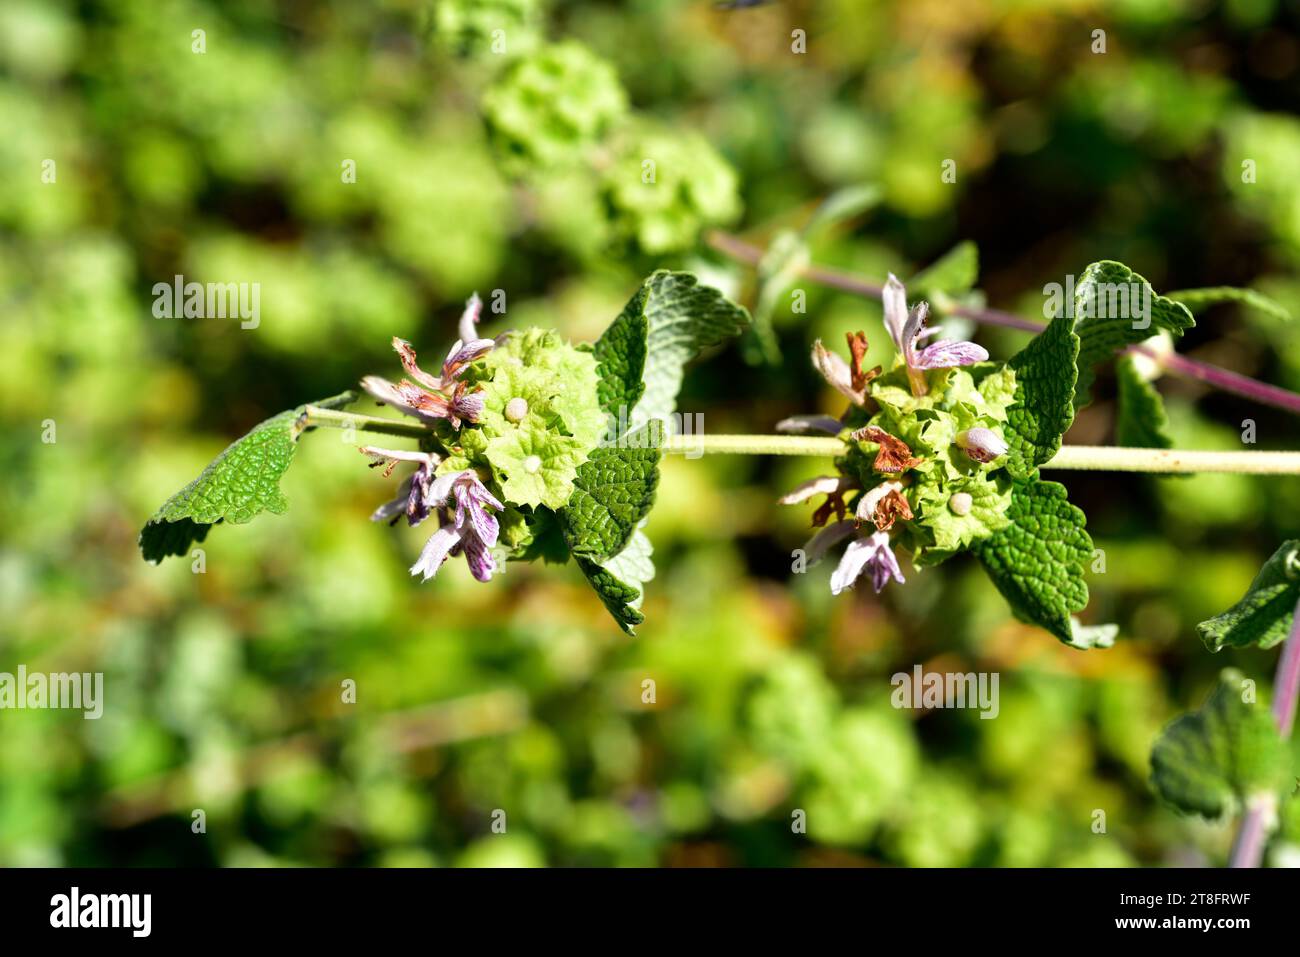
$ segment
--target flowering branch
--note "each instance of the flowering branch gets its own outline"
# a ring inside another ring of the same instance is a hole
[[[1159,353],[1142,345],[1133,345],[1126,350],[1154,358],[1168,373],[1201,382],[1220,390],[1300,415],[1300,395],[1217,366],[1174,353]],[[882,299],[885,286],[846,272],[810,263],[799,271],[799,275],[817,284],[867,298]],[[949,309],[949,313],[978,323],[1036,333],[1045,328],[1043,324],[1005,311],[956,305]],[[765,255],[762,248],[733,235],[715,230],[708,234],[707,241],[714,249],[735,260],[754,267]]]

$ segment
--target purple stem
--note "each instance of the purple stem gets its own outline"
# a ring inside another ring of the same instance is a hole
[[[1283,647],[1275,675],[1272,713],[1283,739],[1289,739],[1292,733],[1300,689],[1300,602],[1295,611],[1291,631]],[[1229,868],[1252,868],[1260,866],[1272,816],[1276,813],[1276,798],[1272,795],[1262,795],[1251,800],[1248,804],[1229,858]]]
[[[1129,346],[1127,351],[1141,353],[1157,361],[1170,373],[1208,385],[1219,390],[1300,415],[1300,395],[1229,370],[1175,353],[1159,353],[1142,345]],[[884,290],[881,285],[832,268],[811,264],[800,273],[806,278],[821,285],[868,298],[880,299]],[[957,306],[950,313],[979,323],[1030,332],[1041,331],[1043,323],[1000,310]],[[712,247],[733,259],[755,267],[761,260],[765,251],[760,247],[727,233],[712,230],[706,239]]]

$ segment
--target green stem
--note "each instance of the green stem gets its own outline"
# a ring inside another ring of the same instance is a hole
[[[1047,469],[1166,473],[1224,473],[1300,475],[1300,452],[1171,450],[1096,446],[1063,446],[1055,457],[1042,466]],[[832,436],[752,435],[681,435],[669,437],[666,452],[685,454],[783,455],[833,458],[844,453],[844,443]],[[420,423],[327,409],[309,405],[305,408],[301,422],[303,427],[314,426],[345,429],[419,439],[429,434],[429,429]]]
[[[299,421],[300,426],[304,428],[314,426],[342,429],[350,428],[359,432],[366,432],[413,438],[421,438],[430,434],[430,430],[421,423],[321,408],[317,406],[307,405]]]
[[[1170,450],[1095,446],[1064,446],[1043,468],[1051,469],[1170,473],[1224,472],[1255,474],[1300,474],[1300,452]],[[788,455],[823,457],[834,457],[844,453],[844,444],[834,437],[771,435],[681,435],[669,437],[667,452],[698,454]]]

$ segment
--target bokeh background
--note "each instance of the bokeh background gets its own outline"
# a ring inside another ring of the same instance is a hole
[[[651,267],[691,268],[752,305],[753,275],[706,249],[701,230],[724,225],[763,243],[841,187],[877,187],[880,204],[816,241],[816,258],[874,277],[911,274],[964,238],[978,243],[989,303],[1041,316],[1042,286],[1101,258],[1122,259],[1161,288],[1254,284],[1300,313],[1300,4],[1278,0],[793,0],[726,12],[702,0],[603,2],[0,0],[0,671],[104,671],[105,717],[58,711],[0,712],[0,865],[1145,865],[1222,863],[1231,829],[1182,818],[1156,801],[1147,782],[1149,746],[1165,721],[1200,702],[1221,666],[1233,663],[1268,686],[1276,652],[1207,653],[1193,625],[1236,601],[1267,554],[1300,531],[1300,481],[1227,476],[1168,479],[1061,474],[1106,558],[1086,617],[1122,627],[1115,648],[1080,653],[1013,619],[974,561],[961,558],[874,597],[867,588],[832,601],[827,564],[793,576],[790,554],[807,536],[808,511],[776,507],[775,497],[825,463],[732,458],[669,459],[649,527],[658,566],[637,637],[622,636],[573,567],[516,567],[484,587],[457,563],[423,586],[405,573],[427,531],[369,525],[366,516],[393,488],[332,431],[307,436],[284,483],[291,511],[211,533],[202,574],[185,558],[147,566],[135,547],[142,522],[229,441],[274,412],[397,370],[388,339],[399,334],[432,355],[447,346],[466,295],[504,289],[509,307],[486,331],[537,324],[594,339]],[[713,432],[763,432],[789,413],[839,410],[806,361],[810,340],[862,327],[882,342],[877,305],[809,287],[808,313],[773,312],[783,358],[764,364],[749,343],[734,344],[690,371],[681,403]],[[1300,326],[1229,305],[1204,313],[1183,351],[1300,390]],[[1161,380],[1179,446],[1240,449],[1243,419],[1256,421],[1259,448],[1296,447],[1297,419],[1181,381]],[[928,670],[999,672],[1001,713],[894,711],[888,677],[920,663]],[[260,281],[262,323],[153,318],[151,286],[179,273],[194,281]],[[488,96],[511,60],[554,45],[564,52],[516,96]],[[1114,387],[1107,377],[1068,440],[1111,441]],[[625,188],[643,151],[662,157],[658,194]],[[577,138],[582,159],[540,171],[527,154]],[[985,328],[979,340],[1005,359],[1026,337]],[[484,52],[496,23],[507,25],[507,54]],[[357,182],[341,183],[342,159],[357,161]],[[1241,182],[1242,159],[1257,161],[1257,182]],[[807,53],[791,53],[794,29],[806,30]],[[343,680],[357,682],[356,704],[340,701]],[[569,119],[527,129],[535,112]]]

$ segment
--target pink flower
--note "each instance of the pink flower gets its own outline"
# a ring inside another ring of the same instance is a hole
[[[462,421],[476,422],[483,409],[483,398],[476,392],[468,392],[466,384],[458,378],[469,364],[489,352],[496,344],[495,340],[464,337],[467,331],[472,335],[481,304],[476,293],[469,301],[461,321],[462,338],[453,345],[442,365],[440,376],[431,375],[420,368],[416,360],[416,352],[409,342],[394,336],[392,344],[410,378],[395,383],[378,376],[365,376],[361,382],[363,389],[378,401],[392,406],[401,412],[428,422],[446,419],[456,428],[460,428]]]
[[[438,503],[440,529],[428,540],[415,564],[410,569],[412,575],[422,575],[425,581],[434,576],[447,558],[464,553],[474,578],[480,581],[489,581],[497,566],[490,550],[498,543],[499,521],[487,508],[502,511],[504,507],[486,488],[473,471],[467,470],[438,477],[429,488],[429,499]],[[445,504],[454,497],[454,515]]]
[[[876,531],[868,537],[856,539],[850,543],[831,579],[832,594],[838,594],[854,585],[857,579],[865,572],[870,572],[874,591],[878,594],[892,578],[902,584],[905,580],[897,560],[892,550],[888,533],[883,531]]]
[[[956,443],[974,462],[987,463],[1008,452],[1008,443],[992,429],[977,427],[958,433],[955,438]]]
[[[891,272],[883,291],[884,321],[887,330],[903,356],[913,394],[918,396],[926,394],[928,388],[924,374],[925,370],[969,365],[988,360],[989,354],[983,347],[971,342],[951,340],[941,340],[918,350],[917,344],[938,330],[927,329],[928,303],[920,302],[909,311],[907,307],[905,287]]]
[[[441,459],[437,454],[415,451],[391,450],[367,446],[359,450],[373,459],[372,466],[386,465],[385,475],[389,475],[400,461],[416,462],[418,466],[415,472],[404,480],[399,487],[397,497],[381,506],[371,515],[371,521],[388,521],[394,525],[404,513],[411,527],[417,526],[427,518],[432,508],[441,503],[433,501],[434,471]]]

